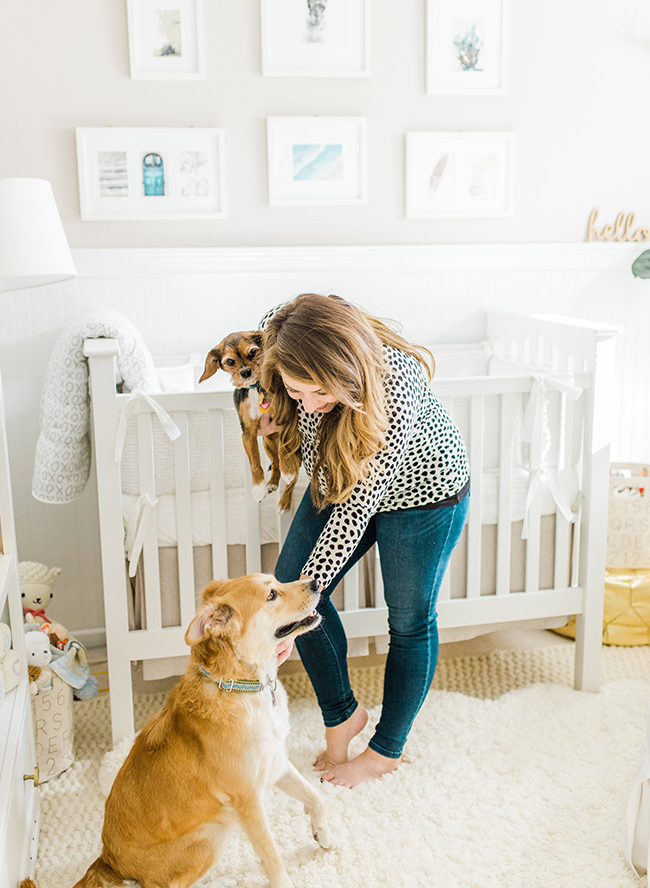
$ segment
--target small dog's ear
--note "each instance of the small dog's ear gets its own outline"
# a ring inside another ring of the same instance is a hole
[[[265,333],[266,332],[262,330],[257,330],[259,331],[254,331],[251,335],[252,340],[257,346],[261,348],[263,346],[263,342]]]
[[[220,588],[225,584],[225,580],[212,580],[205,588],[202,593],[201,600],[201,604],[204,605],[214,596],[218,594]]]
[[[185,642],[190,646],[197,644],[210,636],[216,637],[231,633],[240,624],[236,612],[231,606],[225,603],[205,604],[200,610],[187,629],[185,636]]]
[[[205,363],[204,371],[199,380],[199,383],[213,376],[221,367],[221,361],[222,353],[220,347],[215,347],[207,355]]]

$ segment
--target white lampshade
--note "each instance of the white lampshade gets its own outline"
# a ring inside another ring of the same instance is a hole
[[[14,290],[53,283],[74,277],[76,272],[50,183],[46,180],[27,178],[0,178],[0,291]]]

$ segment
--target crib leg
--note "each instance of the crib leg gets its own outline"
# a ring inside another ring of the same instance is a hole
[[[606,523],[601,517],[607,514],[608,500],[609,446],[592,453],[583,501],[584,505],[581,524],[580,555],[580,584],[583,589],[583,604],[582,613],[576,617],[576,640],[574,685],[576,689],[595,693],[600,690],[605,575]]]
[[[134,731],[133,696],[131,670],[131,664],[128,656],[122,656],[115,654],[112,658],[109,652],[108,659],[108,674],[113,746],[125,737],[132,735]]]
[[[601,671],[602,635],[602,608],[597,608],[592,601],[593,610],[587,614],[578,615],[576,619],[576,639],[575,662],[574,685],[575,689],[596,693],[600,690]]]

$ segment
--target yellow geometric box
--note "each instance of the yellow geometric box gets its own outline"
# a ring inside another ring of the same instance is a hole
[[[611,568],[605,571],[605,593],[602,640],[604,644],[626,646],[650,644],[650,569]],[[567,625],[555,630],[559,634],[569,637],[575,638],[575,619],[571,619]]]

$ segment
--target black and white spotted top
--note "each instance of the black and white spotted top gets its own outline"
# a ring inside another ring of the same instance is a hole
[[[388,425],[385,448],[376,454],[371,478],[358,483],[346,502],[334,504],[332,512],[301,574],[316,578],[325,589],[354,551],[374,513],[419,508],[435,508],[435,504],[467,492],[469,488],[469,466],[462,437],[444,407],[431,391],[421,363],[410,355],[390,346],[383,346],[388,372],[384,380]],[[299,429],[302,441],[301,456],[306,473],[311,479],[314,465],[314,447],[322,414],[305,412],[301,403],[297,402]],[[320,489],[325,492],[324,482],[321,478]],[[263,319],[263,324],[273,312],[269,312]]]

